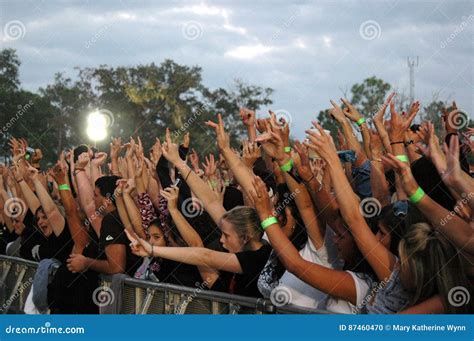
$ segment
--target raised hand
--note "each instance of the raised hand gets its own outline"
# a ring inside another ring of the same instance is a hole
[[[166,131],[166,141],[162,146],[162,155],[170,162],[176,166],[179,162],[183,162],[179,155],[179,149],[178,145],[172,142],[171,138],[171,134],[169,128],[167,128]]]
[[[244,108],[240,108],[240,116],[245,126],[254,126],[255,124],[255,120],[256,114],[255,116],[255,111],[248,109]]]
[[[259,133],[264,133],[266,131],[267,123],[269,123],[270,119],[271,118],[266,118],[264,119],[257,119],[256,122],[256,127]]]
[[[257,176],[253,180],[253,187],[247,191],[247,195],[254,204],[256,210],[261,220],[265,219],[273,215],[273,209],[266,186],[262,179]]]
[[[218,123],[213,122],[208,120],[205,124],[215,129],[217,137],[217,143],[220,150],[223,151],[229,149],[230,149],[230,145],[229,138],[228,134],[225,131],[223,122],[221,114],[218,114]]]
[[[157,137],[155,143],[152,147],[150,153],[150,159],[152,163],[153,163],[155,168],[160,159],[162,155],[162,148],[160,140]]]
[[[404,137],[405,133],[410,126],[418,111],[414,111],[405,117],[401,116],[396,111],[394,102],[390,102],[391,118],[390,123],[390,127],[388,132],[391,142],[404,141]]]
[[[277,121],[275,113],[269,110],[270,116],[270,125],[272,129],[272,131],[278,134],[283,142],[283,144],[285,147],[289,146],[289,139],[290,131],[289,124],[282,118],[281,117],[279,121]]]
[[[89,153],[85,152],[83,153],[81,153],[78,158],[75,165],[75,169],[85,169],[88,165],[90,160],[89,155]]]
[[[430,159],[440,173],[444,173],[446,167],[446,163],[445,156],[443,153],[439,144],[439,140],[435,133],[434,125],[430,122],[425,122],[420,128],[418,136],[423,137],[423,140],[426,145],[425,147],[420,143],[417,144],[418,148],[424,155]]]
[[[386,101],[380,106],[378,111],[377,112],[373,117],[374,123],[379,123],[383,126],[384,121],[384,117],[386,110],[386,108],[390,105],[393,98],[396,94],[395,92],[392,92],[388,97]]]
[[[305,142],[305,145],[309,148],[314,150],[328,163],[335,162],[339,162],[336,149],[334,143],[331,138],[317,122],[313,122],[313,124],[318,131],[308,130],[305,132],[308,134],[309,142]]]
[[[462,177],[462,170],[460,166],[459,155],[459,140],[457,136],[451,136],[449,148],[445,142],[444,146],[444,150],[446,155],[446,170],[444,174],[442,174],[443,180],[449,185],[453,185],[456,181],[460,181]]]
[[[135,179],[131,178],[129,179],[128,179],[123,189],[123,193],[127,194],[131,194],[135,188]]]
[[[160,191],[160,193],[167,201],[167,205],[168,209],[172,210],[173,209],[177,209],[178,200],[179,194],[179,188],[175,186],[172,186]]]
[[[307,147],[299,142],[301,141],[296,140],[294,144],[294,149],[298,154],[300,158],[294,158],[294,165],[299,175],[303,181],[308,182],[314,177],[313,173],[310,166],[310,161],[308,155]]]
[[[122,148],[122,142],[120,137],[118,138],[112,138],[112,142],[110,144],[110,154],[111,158],[118,158],[121,150]]]
[[[131,241],[130,246],[133,253],[138,256],[143,257],[151,256],[153,253],[152,251],[154,246],[143,239],[139,237],[138,236],[135,232],[131,232],[125,229],[125,234],[126,232],[127,238]]]
[[[97,153],[96,153],[94,158],[91,160],[91,164],[96,167],[101,167],[105,162],[107,158],[107,153],[103,152],[99,152]]]
[[[351,121],[356,122],[363,117],[359,112],[347,99],[341,98],[341,100],[344,104],[346,107],[343,111],[346,117],[348,117]]]
[[[415,180],[411,171],[410,166],[408,163],[400,161],[392,154],[387,154],[387,156],[382,157],[383,162],[384,162],[393,168],[399,175],[401,179],[402,186],[406,194],[410,196],[414,194],[417,190],[418,186]]]
[[[256,138],[255,142],[260,142],[263,149],[267,155],[278,160],[279,162],[283,162],[287,157],[284,151],[285,146],[283,141],[279,134],[275,131],[278,129],[275,125],[274,121],[272,125],[271,119],[270,121],[266,122],[266,132],[260,135]]]
[[[202,164],[204,168],[204,173],[208,179],[216,176],[217,165],[215,161],[214,156],[213,154],[210,154],[208,158],[206,155],[205,160],[206,162]]]
[[[52,175],[57,184],[63,184],[67,183],[67,169],[66,169],[61,161],[58,161],[52,169]]]
[[[332,100],[330,100],[331,105],[332,103],[333,108],[329,109],[329,113],[339,122],[343,122],[346,118],[345,119],[345,114],[341,108],[337,103]]]
[[[256,160],[261,156],[261,152],[259,146],[255,143],[249,142],[248,140],[244,140],[243,142],[242,157],[243,162],[250,168],[252,168]]]
[[[27,169],[27,176],[33,181],[39,180],[39,171],[35,167],[29,166]]]
[[[130,137],[130,140],[128,144],[127,142],[124,146],[126,149],[125,158],[127,159],[131,159],[136,150],[136,144],[133,138],[134,137]]]

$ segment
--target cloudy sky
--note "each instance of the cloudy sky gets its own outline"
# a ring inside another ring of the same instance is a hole
[[[198,65],[203,68],[204,83],[211,88],[230,86],[236,77],[253,84],[275,89],[273,110],[285,110],[291,114],[294,135],[300,137],[311,119],[322,109],[329,108],[329,98],[339,98],[353,84],[373,75],[383,79],[408,94],[409,82],[407,56],[419,56],[419,64],[415,71],[416,84],[415,95],[424,103],[430,101],[436,92],[441,99],[456,99],[458,106],[473,117],[474,101],[473,53],[474,29],[474,1],[406,1],[400,0],[378,1],[258,1],[154,1],[64,1],[0,0],[0,45],[17,49],[22,62],[21,79],[24,87],[33,91],[51,82],[55,72],[63,71],[70,76],[76,75],[73,68],[106,64],[115,66],[154,62],[159,63],[168,57],[181,64]]]

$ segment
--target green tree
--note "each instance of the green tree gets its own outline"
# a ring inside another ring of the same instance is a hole
[[[353,105],[366,117],[371,118],[378,110],[379,106],[383,103],[391,88],[391,85],[380,79],[373,76],[366,79],[360,84],[354,84],[351,88],[351,93],[352,97],[350,100]]]

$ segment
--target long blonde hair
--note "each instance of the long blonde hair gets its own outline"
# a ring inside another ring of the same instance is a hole
[[[453,296],[452,288],[462,287],[469,292],[473,292],[470,283],[467,279],[465,268],[456,248],[436,230],[426,223],[418,223],[411,225],[407,232],[401,240],[398,248],[402,267],[407,266],[414,284],[414,293],[411,303],[413,305],[417,304],[435,295],[440,295],[445,309],[445,313],[465,313],[472,312],[473,308],[473,299],[467,301],[467,303],[458,307],[454,306],[452,302],[453,298],[448,296]]]
[[[260,241],[262,237],[262,233],[259,228],[260,224],[260,220],[258,215],[255,209],[251,207],[243,206],[238,206],[228,211],[223,215],[221,219],[226,221],[231,224],[232,224],[238,236],[242,239],[246,241],[243,252],[244,251],[248,250],[249,241],[253,240]]]

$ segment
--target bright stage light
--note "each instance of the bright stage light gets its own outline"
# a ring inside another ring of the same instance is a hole
[[[102,114],[98,111],[96,111],[89,114],[87,121],[88,119],[88,125],[90,126],[99,127],[105,129],[107,124],[107,118]]]
[[[90,113],[87,119],[88,125],[86,129],[86,132],[89,138],[95,142],[103,140],[107,137],[107,118],[102,114],[98,111]]]

